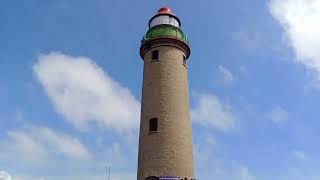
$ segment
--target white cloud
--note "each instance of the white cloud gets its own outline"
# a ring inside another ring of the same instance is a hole
[[[106,178],[106,166],[109,165],[112,167],[112,179],[118,180],[125,179],[132,179],[135,173],[131,171],[132,164],[128,162],[130,157],[135,159],[134,153],[126,149],[125,145],[120,142],[114,142],[109,146],[106,145],[100,148],[96,152],[92,147],[91,151],[84,146],[79,140],[64,133],[56,132],[49,128],[32,126],[21,129],[7,131],[7,135],[5,139],[0,139],[0,163],[5,165],[3,168],[14,170],[15,174],[8,177],[14,178],[16,180],[53,180],[57,179],[66,180],[80,180],[89,179],[96,180]],[[0,180],[13,180],[13,179],[1,179],[2,176],[6,177],[8,176],[4,172],[0,172]],[[94,146],[93,142],[90,147]]]
[[[9,173],[8,173],[4,171],[0,171],[0,180],[14,180]]]
[[[196,140],[197,143],[194,144],[194,151],[193,149],[195,159],[197,163],[201,164],[200,166],[206,163],[211,160],[211,157],[212,159],[215,151],[216,151],[217,143],[215,139],[212,135],[207,135],[201,138],[197,137],[202,140]]]
[[[84,57],[74,57],[58,53],[51,53],[46,55],[42,55],[38,58],[38,62],[32,67],[38,79],[44,88],[48,96],[52,102],[57,112],[64,116],[66,120],[81,129],[86,129],[91,122],[102,128],[114,129],[120,132],[138,128],[140,109],[139,103],[128,89],[120,84],[109,76],[103,69],[96,64],[91,59]]]
[[[249,171],[248,167],[242,166],[240,166],[239,169],[239,176],[240,180],[256,180],[256,177]]]
[[[89,152],[85,146],[77,139],[62,133],[59,133],[47,128],[39,127],[31,127],[21,130],[12,130],[7,132],[7,140],[0,142],[0,161],[5,161],[16,162],[18,158],[21,163],[32,164],[44,164],[48,163],[51,159],[57,159],[57,157],[63,158],[74,159],[87,159],[91,156]]]
[[[281,107],[278,107],[274,108],[271,112],[271,119],[274,123],[279,124],[283,123],[288,121],[288,112],[284,109]]]
[[[44,178],[38,177],[27,175],[21,175],[23,176],[19,175],[15,175],[14,174],[14,178],[11,179],[14,180],[47,180]],[[13,176],[13,175],[11,176],[12,178]],[[0,179],[1,180],[1,177]]]
[[[48,128],[45,128],[33,127],[29,133],[33,138],[49,149],[55,153],[71,158],[89,158],[90,156],[89,150],[77,139],[63,133],[58,133]]]
[[[220,150],[222,146],[209,136],[205,137],[198,137],[199,139],[196,138],[195,142],[195,149],[194,149],[198,178],[201,179],[213,179],[228,180],[232,179],[245,180],[255,180],[257,179],[253,172],[246,166],[237,162],[238,161],[222,158],[220,154],[221,154]]]
[[[4,171],[0,171],[0,180],[57,180],[55,179],[64,180],[89,180],[87,179],[93,180],[97,180],[106,179],[107,175],[106,176],[106,172],[92,173],[83,174],[80,172],[75,172],[74,174],[70,175],[65,175],[65,176],[61,174],[60,175],[56,175],[52,177],[48,177],[46,178],[28,175],[15,175],[14,177],[8,173]],[[112,172],[111,175],[111,179],[116,180],[134,179],[136,177],[136,173],[132,172],[133,173],[129,172],[123,171],[121,172]]]
[[[308,159],[307,154],[306,156],[305,152],[297,150],[296,150],[292,151],[293,158],[294,156],[296,159],[303,160],[303,161]]]
[[[94,173],[83,174],[79,175],[79,172],[75,172],[73,175],[65,176],[62,175],[54,177],[47,178],[44,180],[58,180],[56,179],[63,180],[89,180],[87,179],[94,180],[102,180],[107,179],[108,175],[107,177],[106,169],[104,169],[104,172]],[[116,180],[124,180],[135,179],[136,177],[136,173],[134,172],[130,172],[122,171],[120,172],[111,172],[111,178],[109,179]],[[27,179],[28,180],[43,180],[41,179]],[[20,179],[22,180],[26,180],[24,179]]]
[[[116,166],[120,167],[126,163],[127,163],[128,160],[124,152],[123,153],[123,148],[120,143],[114,143],[108,148],[106,156],[107,156],[107,160],[110,166]]]
[[[319,51],[320,43],[320,0],[270,0],[269,8],[272,16],[278,21],[284,30],[285,35],[288,40],[290,45],[293,49],[297,57],[297,61],[305,66],[310,69],[316,72],[318,76],[317,76],[318,83],[320,79],[320,49]]]
[[[194,108],[193,108],[191,112],[192,114],[192,120],[196,123],[198,123],[204,126],[207,126],[215,128],[225,132],[229,131],[231,129],[235,128],[237,119],[233,112],[232,111],[231,107],[223,104],[220,101],[216,96],[208,94],[202,94],[197,96],[197,101]]]
[[[221,65],[219,67],[218,65],[219,72],[220,72],[222,76],[222,80],[225,82],[231,82],[235,80],[235,78],[231,71],[225,67]]]
[[[18,161],[25,162],[30,162],[38,164],[41,164],[47,161],[48,161],[48,155],[46,149],[38,142],[26,132],[14,131],[8,131],[7,133],[8,139],[0,144],[0,160],[5,161],[13,161],[12,156],[20,160]]]

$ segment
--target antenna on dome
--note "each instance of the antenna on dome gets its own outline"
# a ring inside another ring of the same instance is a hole
[[[108,175],[108,180],[110,180],[111,176],[111,166],[107,166],[106,169],[107,167]]]

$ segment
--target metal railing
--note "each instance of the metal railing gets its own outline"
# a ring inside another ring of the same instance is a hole
[[[176,27],[172,26],[171,26],[165,25],[167,26],[157,26],[150,29],[149,30],[145,36],[143,36],[142,43],[144,42],[160,36],[172,36],[176,38],[181,40],[187,44],[189,44],[187,36],[183,33],[183,31]]]

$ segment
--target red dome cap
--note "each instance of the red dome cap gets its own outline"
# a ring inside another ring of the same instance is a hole
[[[168,7],[163,7],[158,10],[158,14],[174,14],[172,10]]]

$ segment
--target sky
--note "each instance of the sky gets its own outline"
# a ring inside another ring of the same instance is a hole
[[[107,178],[107,168],[111,167],[111,180],[136,179],[138,139],[143,63],[139,55],[140,40],[148,29],[147,23],[161,6],[170,6],[181,20],[183,30],[188,36],[192,49],[192,55],[188,61],[189,81],[196,178],[202,180],[218,179],[223,180],[320,180],[320,141],[320,100],[320,0],[219,0],[135,0],[30,0],[26,1],[12,0],[1,0],[0,8],[0,180],[98,180]]]

